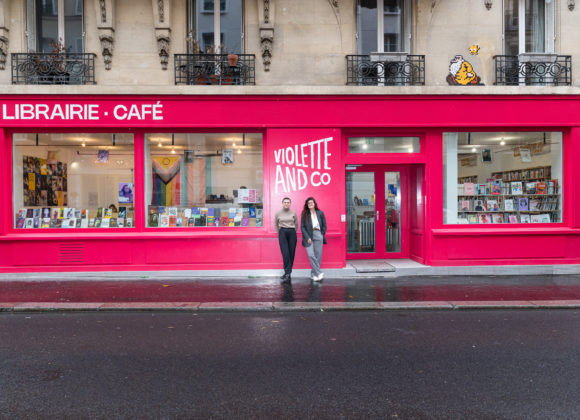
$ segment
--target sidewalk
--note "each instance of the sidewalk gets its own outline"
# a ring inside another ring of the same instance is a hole
[[[443,310],[512,308],[517,309],[563,308],[580,308],[580,273],[577,266],[427,267],[404,262],[392,271],[375,271],[383,267],[375,263],[366,267],[360,264],[340,270],[325,270],[326,276],[322,283],[315,283],[307,278],[308,270],[295,270],[291,286],[279,284],[279,270],[260,270],[249,273],[238,271],[233,273],[221,271],[206,272],[174,271],[152,272],[54,273],[0,274],[0,311],[96,310],[179,310],[183,311],[234,310],[239,311],[348,310],[437,309]],[[401,275],[413,271],[414,275]]]

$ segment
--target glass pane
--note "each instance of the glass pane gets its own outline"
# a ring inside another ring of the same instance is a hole
[[[65,15],[64,19],[65,27],[65,37],[66,51],[74,53],[83,53],[83,0],[65,0]]]
[[[519,55],[519,39],[518,35],[519,15],[519,9],[518,4],[519,0],[504,0],[504,35],[505,39],[504,44],[504,53],[507,55]]]
[[[36,0],[36,31],[38,39],[37,40],[37,52],[45,53],[49,53],[55,50],[54,44],[58,44],[59,40],[58,31],[58,0]]]
[[[401,252],[401,236],[400,232],[401,210],[401,199],[400,176],[400,172],[385,172],[385,206],[386,252]]]
[[[377,42],[377,0],[359,0],[357,6],[357,25],[359,34],[358,43],[358,54],[363,54],[363,55],[378,51]]]
[[[197,41],[202,52],[206,53],[211,50],[214,43],[214,0],[191,0],[188,28],[191,30],[191,39],[188,46],[189,50],[192,51],[192,45],[193,39]],[[220,0],[220,42],[223,46],[222,53],[242,53],[242,22],[243,0]]]
[[[145,193],[148,227],[214,227],[263,226],[262,188],[263,182],[262,167],[262,135],[254,133],[181,133],[171,134],[147,134],[145,143],[146,163],[146,174]]]
[[[368,252],[375,252],[375,185],[373,172],[346,172],[347,212],[348,221],[347,232],[347,252],[351,253]]]
[[[420,153],[420,137],[351,137],[349,140],[349,152],[354,153]]]
[[[525,21],[525,52],[545,52],[545,4],[544,0],[526,0],[525,5],[526,14]]]
[[[444,224],[505,224],[528,223],[556,223],[562,221],[563,184],[562,139],[562,132],[508,132],[482,133],[444,133]]]
[[[235,0],[230,0],[227,4],[228,6],[226,10],[222,11],[220,24],[221,28],[221,40],[225,47],[224,54],[231,53],[242,53],[243,51],[241,42],[242,38],[242,0],[233,1]]]
[[[134,227],[134,151],[132,134],[78,133],[56,133],[40,134],[14,134],[13,139],[13,198],[16,228],[55,228]]]
[[[404,0],[384,0],[384,52],[399,52],[404,50],[403,44],[404,10]]]

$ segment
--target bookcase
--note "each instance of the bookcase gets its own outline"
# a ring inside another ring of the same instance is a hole
[[[458,184],[458,222],[462,224],[517,223],[552,223],[560,221],[560,187],[557,179],[550,179],[551,167],[545,166],[520,170],[493,173],[492,178],[483,184],[467,183]]]

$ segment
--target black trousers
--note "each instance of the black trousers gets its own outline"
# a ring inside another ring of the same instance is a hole
[[[295,228],[280,228],[278,232],[280,249],[283,257],[284,271],[287,274],[291,274],[294,260],[297,241],[297,236]]]

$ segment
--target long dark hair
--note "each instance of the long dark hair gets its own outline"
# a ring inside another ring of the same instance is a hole
[[[316,200],[312,197],[308,197],[305,202],[301,215],[302,220],[308,220],[308,219],[310,216],[310,210],[308,207],[308,203],[311,199],[314,203],[315,209],[317,211],[319,210]]]

